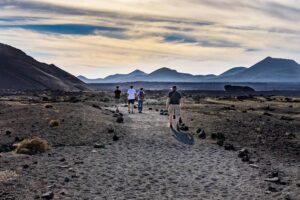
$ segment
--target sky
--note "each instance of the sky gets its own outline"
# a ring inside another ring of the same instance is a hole
[[[293,59],[300,62],[300,0],[253,0],[249,1],[227,0],[62,0],[0,0],[0,43],[8,44],[20,49],[41,62],[52,63],[77,76],[83,75],[89,78],[100,78],[117,73],[128,73],[136,69],[140,69],[148,73],[162,67],[168,67],[182,72],[196,74],[219,74],[233,67],[240,66],[249,67],[268,56]]]

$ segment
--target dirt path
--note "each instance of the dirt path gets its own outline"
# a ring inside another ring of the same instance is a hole
[[[218,146],[199,141],[193,146],[186,146],[173,139],[167,127],[167,120],[166,116],[160,116],[156,111],[147,111],[143,114],[135,114],[131,115],[125,114],[125,126],[128,132],[126,137],[108,148],[85,158],[82,171],[90,175],[86,180],[86,184],[82,185],[83,190],[94,191],[93,199],[265,199],[265,190],[260,186],[264,181],[260,180],[257,169],[251,168],[237,159],[236,152],[225,151]],[[124,108],[123,113],[127,113]]]
[[[15,156],[11,155],[14,159],[6,158],[14,168],[4,167],[9,170],[17,170],[19,177],[16,181],[5,185],[5,190],[1,192],[7,197],[11,195],[17,199],[29,199],[38,198],[47,191],[53,191],[55,199],[105,199],[109,200],[130,199],[156,199],[160,200],[165,199],[215,199],[270,199],[272,194],[266,194],[266,184],[259,174],[259,170],[252,168],[247,164],[240,161],[237,156],[237,152],[229,151],[205,141],[196,140],[195,146],[187,146],[180,143],[172,137],[167,126],[167,117],[159,115],[156,111],[147,111],[143,114],[124,115],[125,121],[123,125],[126,135],[118,141],[108,145],[103,149],[95,149],[90,146],[66,146],[53,148],[50,154],[46,154],[31,156]],[[126,108],[121,108],[122,113],[126,113]]]

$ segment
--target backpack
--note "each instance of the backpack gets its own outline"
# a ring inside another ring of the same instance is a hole
[[[143,91],[139,91],[138,98],[141,100],[143,100],[145,95]]]

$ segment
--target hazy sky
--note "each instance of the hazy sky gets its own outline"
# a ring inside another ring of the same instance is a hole
[[[90,78],[102,77],[116,73],[127,73],[137,68],[149,72],[161,67],[167,67],[194,74],[218,74],[234,66],[244,66],[248,67],[267,56],[289,58],[300,62],[300,0],[253,0],[249,1],[227,0],[0,0],[0,42],[14,46],[23,50],[28,54],[40,61],[54,64],[75,75],[84,75]]]

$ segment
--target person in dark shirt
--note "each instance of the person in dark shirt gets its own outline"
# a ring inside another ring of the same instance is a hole
[[[116,90],[114,91],[115,95],[115,100],[116,112],[119,112],[118,105],[120,103],[121,93],[121,89],[120,91],[119,86],[116,86]]]
[[[182,98],[181,94],[177,91],[177,87],[173,85],[172,90],[168,95],[167,101],[166,103],[166,107],[169,113],[169,121],[171,129],[172,127],[172,126],[174,115],[175,117],[176,126],[178,129],[179,125],[180,113],[180,109],[182,105]]]

